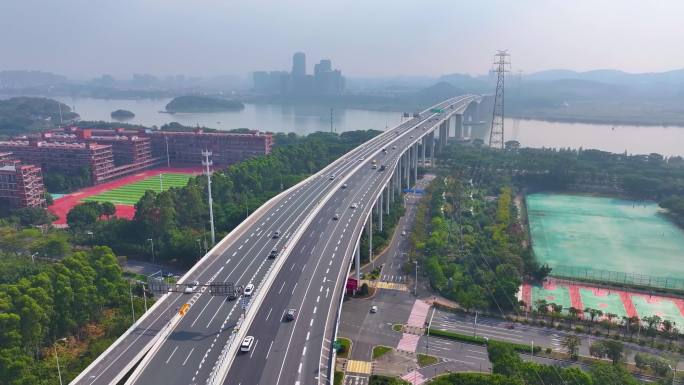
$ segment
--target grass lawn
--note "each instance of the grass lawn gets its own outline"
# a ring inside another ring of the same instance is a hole
[[[351,346],[351,342],[349,339],[343,338],[338,338],[336,342],[340,345],[340,347],[337,351],[337,356],[341,358],[348,358],[350,351]]]
[[[188,174],[174,173],[163,173],[161,179],[161,183],[159,176],[153,176],[137,182],[126,185],[92,196],[83,199],[83,201],[87,201],[110,202],[114,204],[135,205],[148,189],[157,192],[161,190],[167,190],[173,187],[185,187],[192,175]]]
[[[336,370],[334,376],[334,385],[341,385],[343,384],[344,376],[344,372]]]
[[[386,346],[378,345],[373,348],[372,357],[372,359],[376,359],[380,357],[388,352],[392,350],[392,348]]]
[[[435,364],[439,362],[439,358],[430,355],[422,354],[418,353],[418,358],[417,360],[420,367],[423,367]]]
[[[403,325],[401,324],[393,324],[392,329],[397,332],[402,332],[403,330]]]

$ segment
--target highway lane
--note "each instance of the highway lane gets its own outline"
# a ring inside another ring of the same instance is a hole
[[[78,377],[71,383],[76,384],[107,384],[115,382],[125,374],[125,368],[130,366],[131,361],[137,361],[158,333],[166,327],[169,321],[176,313],[176,309],[185,302],[185,296],[177,293],[172,293],[161,297],[154,308],[124,335],[97,360],[93,363]],[[183,277],[182,282],[191,282],[195,280],[205,283],[210,279],[217,269],[238,252],[242,245],[250,239],[255,230],[261,226],[265,226],[282,217],[284,211],[279,212],[279,203],[297,197],[301,197],[307,189],[313,188],[312,181],[307,181],[279,199],[274,200],[271,204],[259,213],[255,213],[246,220],[245,226],[238,228],[224,244],[219,244],[215,250],[210,251],[209,255],[201,260],[196,267]],[[329,169],[333,172],[339,172],[349,162],[340,162]],[[350,156],[366,153],[361,147],[350,152]]]
[[[254,372],[249,368],[261,363],[243,365],[243,361],[251,360],[266,362],[271,354],[288,357],[290,348],[293,356],[298,358],[306,354],[303,350],[309,339],[314,315],[328,313],[322,306],[320,312],[316,304],[321,298],[331,300],[333,287],[338,281],[337,277],[325,275],[315,282],[312,278],[316,275],[330,273],[331,268],[338,275],[344,271],[338,267],[344,263],[343,256],[348,254],[354,243],[349,241],[355,234],[355,229],[349,227],[353,220],[364,207],[354,210],[349,207],[351,203],[360,201],[370,193],[368,185],[376,181],[380,175],[376,172],[371,178],[355,176],[348,181],[349,187],[329,202],[314,220],[315,228],[307,229],[302,241],[296,245],[288,261],[289,268],[282,269],[273,286],[278,292],[269,293],[268,301],[263,304],[250,330],[259,330],[255,348],[249,355],[245,354],[238,356],[228,377],[228,384],[247,384],[268,383],[268,381],[259,382],[261,378],[270,379],[277,377],[280,366],[268,365],[263,372]],[[297,308],[298,317],[292,322],[284,322],[283,315],[288,308]],[[317,301],[301,303],[292,302],[292,298],[309,298],[311,292],[316,292]],[[301,329],[301,333],[309,333],[309,338],[293,339],[292,331]],[[332,219],[336,212],[339,216],[339,220]],[[294,373],[286,373],[285,376],[298,374],[296,369]],[[325,253],[333,245],[331,254]],[[285,285],[287,290],[281,290]]]
[[[202,295],[167,340],[148,362],[143,362],[141,374],[128,383],[148,383],[152,381],[159,381],[160,376],[164,378],[166,383],[192,383],[208,377],[220,351],[221,342],[227,339],[242,312],[236,303],[231,306],[225,306],[222,300],[206,295]],[[275,222],[261,237],[266,241],[254,245],[248,250],[232,257],[239,258],[238,263],[249,260],[251,261],[245,270],[234,267],[222,281],[230,280],[244,285],[248,282],[260,282],[271,263],[267,261],[266,256],[271,249],[270,236],[276,229],[282,230]],[[298,201],[285,202],[280,206],[288,215],[282,219],[281,227],[289,223],[284,235],[280,240],[286,242],[306,213],[310,210],[310,206],[315,204],[334,184],[329,182],[326,174],[307,184],[313,186],[313,192],[308,196],[303,193]],[[383,146],[392,137],[387,137],[369,145],[365,145],[343,157],[346,161],[332,171],[340,177],[350,168],[356,166],[358,157],[363,157]],[[216,332],[212,333],[207,330],[196,330],[204,324],[200,317],[210,318],[204,327],[209,328],[214,320],[224,320]],[[227,270],[222,267],[218,274],[225,274]],[[200,309],[199,314],[195,316],[193,309]],[[252,255],[254,248],[258,248],[256,255]],[[236,271],[242,273],[235,279]],[[216,279],[220,281],[223,276],[219,275]],[[333,197],[332,205],[337,203]],[[226,265],[231,261],[227,260]]]
[[[302,237],[289,258],[301,257],[300,264],[306,261],[300,278],[285,271],[280,273],[265,302],[257,314],[248,334],[256,336],[253,352],[236,357],[226,379],[227,384],[287,383],[315,383],[319,377],[319,367],[323,368],[320,379],[325,380],[331,338],[337,312],[335,308],[340,298],[356,241],[365,222],[347,209],[340,213],[337,207],[327,205],[317,216],[318,223],[325,224],[324,220],[337,211],[340,216],[340,221],[328,221],[328,229],[317,228],[311,231],[323,232],[318,241],[313,237]],[[373,170],[368,166],[362,168],[350,180],[350,189],[336,192],[341,203],[338,207],[347,207],[353,202],[359,202],[359,192],[353,193],[351,187],[361,181],[361,198],[373,202],[389,175]],[[401,132],[407,133],[396,141],[398,149],[414,140],[413,136],[421,135],[433,116],[428,114]],[[270,318],[269,314],[282,315],[288,307],[300,308],[295,322],[285,323],[278,319]],[[387,155],[388,159],[379,162],[390,165],[388,172],[398,160],[398,150]],[[288,282],[294,289],[290,292],[284,292],[277,282]],[[346,231],[351,224],[353,231]],[[280,293],[273,293],[277,287]],[[339,226],[346,221],[344,228]]]

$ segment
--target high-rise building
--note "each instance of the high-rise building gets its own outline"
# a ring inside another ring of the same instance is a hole
[[[267,72],[265,71],[257,71],[253,73],[253,77],[254,91],[262,93],[278,94],[302,96],[321,95],[337,95],[344,92],[345,81],[340,70],[333,70],[331,59],[324,59],[314,66],[314,75],[307,75],[306,70],[306,56],[303,52],[298,52],[293,55],[292,72],[276,71]]]
[[[333,70],[331,60],[327,59],[324,59],[314,66],[314,93],[321,95],[334,95],[341,94],[344,89],[344,80],[340,70]]]
[[[300,78],[306,76],[306,58],[305,53],[300,52],[296,52],[293,56],[292,75],[295,78]]]

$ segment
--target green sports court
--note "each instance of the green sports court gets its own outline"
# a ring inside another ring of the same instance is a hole
[[[550,265],[558,275],[570,278],[587,278],[599,281],[608,281],[666,287],[676,287],[684,285],[684,232],[664,216],[655,202],[638,202],[614,198],[579,195],[536,193],[527,196],[527,209],[534,254],[539,262]]]
[[[94,195],[81,199],[84,201],[89,201],[110,202],[114,204],[131,205],[135,205],[148,189],[157,192],[164,191],[174,187],[181,187],[186,186],[192,175],[185,173],[163,173],[158,175],[149,177],[139,181],[128,184]]]

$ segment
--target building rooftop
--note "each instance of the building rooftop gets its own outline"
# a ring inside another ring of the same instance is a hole
[[[103,149],[111,147],[110,145],[105,145],[94,143],[85,143],[63,142],[54,142],[38,141],[30,144],[30,141],[20,140],[16,140],[12,141],[0,141],[0,146],[19,147],[37,147],[50,148],[73,149],[82,149],[86,148],[97,149]]]

